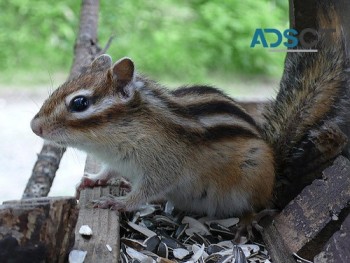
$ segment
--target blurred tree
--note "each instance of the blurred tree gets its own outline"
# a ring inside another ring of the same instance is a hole
[[[99,34],[101,44],[105,43],[111,35],[115,34],[116,38],[111,47],[109,53],[116,59],[126,55],[132,57],[143,72],[159,77],[164,76],[175,78],[198,80],[211,73],[279,74],[282,68],[284,55],[268,52],[260,48],[250,49],[250,42],[256,28],[264,27],[285,28],[288,20],[287,1],[277,0],[248,0],[244,1],[230,0],[176,0],[150,1],[136,0],[131,1],[123,0],[106,0],[101,3]],[[2,71],[8,69],[40,70],[47,69],[54,71],[69,67],[71,59],[79,12],[79,1],[59,0],[38,0],[34,2],[27,0],[0,1],[1,14],[0,19],[0,67]]]
[[[53,69],[68,67],[71,62],[74,40],[75,37],[79,13],[79,1],[67,1],[39,0],[34,2],[27,0],[14,0],[12,1],[0,1],[0,8],[2,12],[0,18],[0,51],[1,69],[10,68],[21,68],[25,69],[36,68],[40,69],[47,68],[48,64]]]

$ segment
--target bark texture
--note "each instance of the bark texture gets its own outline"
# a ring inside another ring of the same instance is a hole
[[[99,53],[100,49],[97,44],[97,34],[99,11],[99,0],[83,0],[81,10],[79,31],[74,48],[74,58],[73,63],[68,80],[73,79],[81,73],[85,66],[91,63],[95,56]],[[54,179],[62,157],[66,149],[61,147],[51,145],[45,142],[44,143],[43,147],[34,166],[31,176],[28,181],[27,185],[22,196],[22,199],[47,196],[49,192]]]

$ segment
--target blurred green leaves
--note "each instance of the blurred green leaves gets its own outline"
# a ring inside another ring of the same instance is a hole
[[[283,54],[270,53],[262,49],[249,47],[255,28],[286,28],[288,18],[287,1],[277,0],[248,0],[244,1],[232,0],[164,0],[160,1],[150,0],[101,0],[99,35],[100,45],[103,46],[111,35],[117,36],[108,52],[116,60],[124,56],[132,57],[141,71],[160,79],[166,77],[183,80],[199,80],[211,73],[266,74],[275,75],[281,72],[284,56]],[[80,1],[28,0],[0,1],[0,70],[14,69],[35,70],[47,70],[54,71],[69,68],[72,60],[74,42],[79,20]]]
[[[0,19],[0,51],[1,69],[11,68],[32,69],[32,68],[45,69],[49,64],[52,69],[66,67],[70,65],[71,61],[70,57],[75,35],[77,20],[77,6],[72,5],[69,1],[44,1],[15,0],[11,1],[0,1],[1,14]]]

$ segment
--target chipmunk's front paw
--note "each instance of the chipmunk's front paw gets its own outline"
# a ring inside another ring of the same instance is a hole
[[[96,208],[108,209],[120,211],[126,211],[127,209],[127,204],[125,198],[120,197],[116,197],[112,195],[107,195],[109,196],[104,196],[97,200],[92,201],[93,203],[93,207]]]
[[[111,179],[112,175],[107,173],[103,173],[95,175],[96,174],[91,174],[85,173],[80,182],[76,187],[76,196],[78,200],[80,196],[80,193],[83,189],[96,187],[99,186],[108,186],[109,184],[109,180]]]
[[[106,186],[109,184],[107,183],[109,179],[110,178],[106,179],[92,178],[85,175],[84,175],[81,180],[80,184],[78,185],[77,189],[81,190],[87,188],[92,188],[98,186]]]
[[[263,228],[259,223],[259,222],[263,217],[268,216],[275,216],[278,212],[277,210],[269,209],[265,209],[257,213],[251,212],[244,215],[240,220],[238,228],[235,237],[235,242],[240,243],[241,236],[246,235],[247,235],[248,239],[250,240],[254,240],[253,228],[254,229],[255,229],[260,233],[262,233],[263,229]]]
[[[130,182],[123,178],[119,178],[117,185],[119,186],[120,190],[124,191],[122,192],[125,193],[130,193],[132,189],[132,186]]]

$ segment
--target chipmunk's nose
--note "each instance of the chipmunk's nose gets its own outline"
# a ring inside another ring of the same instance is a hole
[[[36,135],[41,136],[43,135],[43,130],[41,125],[36,115],[32,120],[30,125],[32,130]]]

